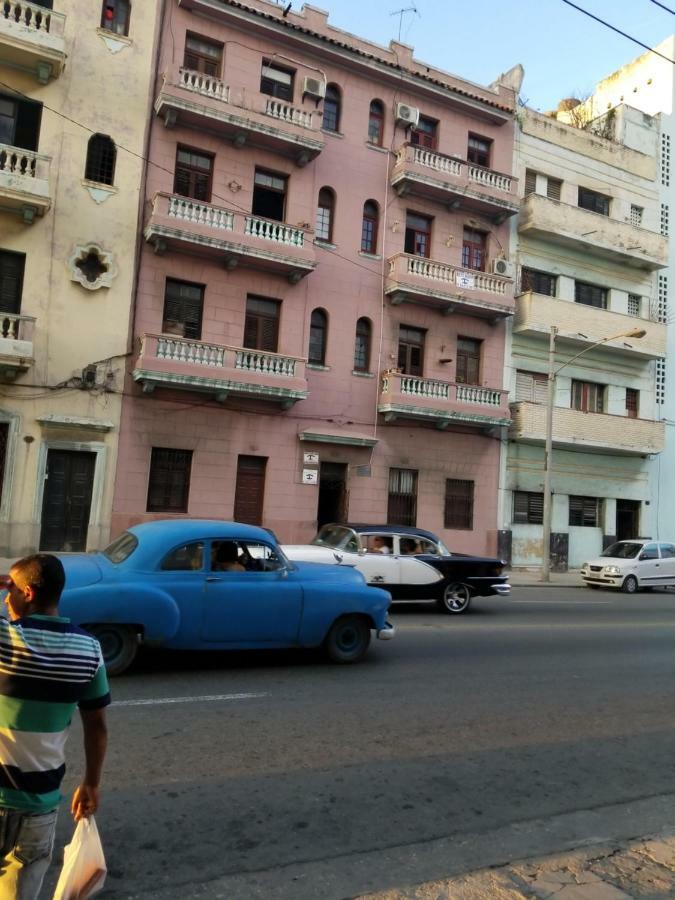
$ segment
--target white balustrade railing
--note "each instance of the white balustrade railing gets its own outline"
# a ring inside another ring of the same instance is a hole
[[[294,378],[297,360],[291,357],[285,357],[280,355],[247,349],[240,349],[235,352],[235,368],[253,373]]]
[[[405,274],[415,276],[445,285],[456,285],[462,292],[475,290],[497,295],[505,295],[507,286],[512,283],[511,279],[477,270],[467,270],[448,264],[416,256],[400,254],[390,259],[390,277],[395,279],[399,265],[399,259],[405,259]]]
[[[0,172],[31,178],[47,175],[43,170],[45,162],[48,166],[49,159],[32,151],[7,145],[0,144]]]
[[[305,233],[303,229],[290,226],[281,222],[250,216],[245,217],[245,234],[294,247],[304,247]]]
[[[190,69],[181,67],[179,70],[179,83],[180,87],[193,92],[225,102],[229,102],[229,88],[221,79]]]
[[[456,398],[458,402],[482,405],[501,406],[502,392],[498,390],[469,385],[458,385],[456,387]]]
[[[287,123],[301,126],[307,128],[312,128],[312,113],[302,109],[293,106],[285,101],[274,98],[268,98],[266,102],[265,113],[269,116]]]
[[[0,0],[0,23],[3,19],[11,22],[15,22],[33,32],[37,32],[62,34],[66,16],[25,0]]]
[[[447,174],[458,176],[462,174],[462,161],[457,159],[440,154],[438,152],[419,146],[413,146],[413,152],[412,161],[416,164]]]
[[[0,337],[6,339],[28,341],[32,340],[33,327],[36,320],[33,317],[10,313],[0,312]]]
[[[157,341],[156,357],[160,359],[166,359],[174,361],[206,366],[225,367],[225,348],[221,346],[187,340],[179,338],[161,337]]]
[[[472,385],[468,385],[408,375],[395,371],[389,371],[382,374],[381,387],[383,394],[398,393],[407,398],[413,398],[425,400],[453,401],[470,405],[475,405],[500,407],[506,395],[504,391]]]
[[[469,179],[477,183],[509,193],[512,191],[512,187],[513,179],[509,176],[494,171],[489,169],[474,165],[469,165],[468,168]]]
[[[234,213],[228,210],[186,198],[175,196],[169,196],[168,213],[169,217],[204,225],[221,230],[234,230]]]
[[[400,377],[400,392],[405,395],[430,399],[440,399],[447,400],[449,396],[450,383],[401,374]]]
[[[254,374],[295,378],[299,359],[278,354],[211,343],[166,335],[144,335],[141,355],[174,362],[221,369],[234,369]],[[4,321],[0,312],[0,327]],[[21,317],[3,317],[8,319]]]

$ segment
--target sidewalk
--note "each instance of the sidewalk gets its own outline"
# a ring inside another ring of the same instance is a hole
[[[563,573],[553,572],[550,573],[550,582],[541,582],[541,573],[539,569],[523,570],[507,570],[509,581],[512,587],[538,587],[542,588],[553,587],[567,587],[586,588],[581,578],[579,570],[571,570]]]
[[[657,835],[621,844],[603,843],[557,855],[516,861],[504,866],[477,871],[443,881],[431,882],[416,886],[360,896],[352,900],[532,900],[536,898],[562,900],[656,900],[675,897],[675,828],[669,828]]]

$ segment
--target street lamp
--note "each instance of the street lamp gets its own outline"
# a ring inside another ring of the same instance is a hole
[[[640,339],[644,337],[646,333],[645,329],[636,328],[598,340],[582,350],[557,368],[555,366],[555,343],[558,330],[557,326],[551,326],[549,348],[548,388],[546,414],[546,434],[544,470],[543,535],[543,545],[541,575],[541,582],[550,582],[550,545],[552,510],[551,484],[552,472],[552,446],[553,416],[555,393],[555,380],[560,371],[574,362],[581,356],[598,346],[620,338],[631,338]]]

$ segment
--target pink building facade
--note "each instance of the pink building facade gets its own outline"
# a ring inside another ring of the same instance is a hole
[[[124,401],[112,533],[139,521],[176,515],[233,519],[265,524],[284,542],[306,541],[321,523],[334,520],[407,522],[439,532],[456,551],[496,552],[499,444],[510,415],[502,380],[506,321],[515,307],[507,219],[517,211],[517,186],[512,174],[514,92],[506,86],[479,87],[414,61],[410,47],[393,42],[387,50],[330,27],[325,13],[310,7],[284,17],[282,8],[260,0],[243,4],[220,0],[171,0],[165,15],[148,165],[146,209],[135,320],[135,347]]]

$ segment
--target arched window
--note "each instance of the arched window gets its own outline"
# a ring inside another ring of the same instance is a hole
[[[89,140],[88,145],[85,172],[85,179],[103,184],[112,185],[114,181],[116,158],[116,145],[109,136],[101,134],[94,134]]]
[[[379,100],[373,100],[370,105],[368,129],[368,141],[373,144],[381,147],[383,142],[384,120],[384,104]]]
[[[114,33],[120,35],[129,35],[129,24],[131,9],[131,4],[130,0],[103,0],[102,8],[101,27]]]
[[[341,102],[341,96],[339,88],[334,84],[328,84],[326,88],[326,94],[324,99],[322,127],[326,130],[338,133],[340,124]]]
[[[354,355],[354,371],[365,372],[369,372],[370,360],[371,334],[372,329],[370,320],[365,317],[357,319]]]
[[[361,248],[361,252],[375,254],[377,247],[377,238],[379,214],[379,209],[377,203],[372,200],[368,200],[364,205],[363,210]]]
[[[311,317],[308,362],[315,365],[325,365],[328,319],[326,312],[323,309],[317,308],[312,313]]]
[[[323,187],[319,193],[316,220],[316,237],[321,240],[332,242],[335,199],[335,195],[331,188]]]

